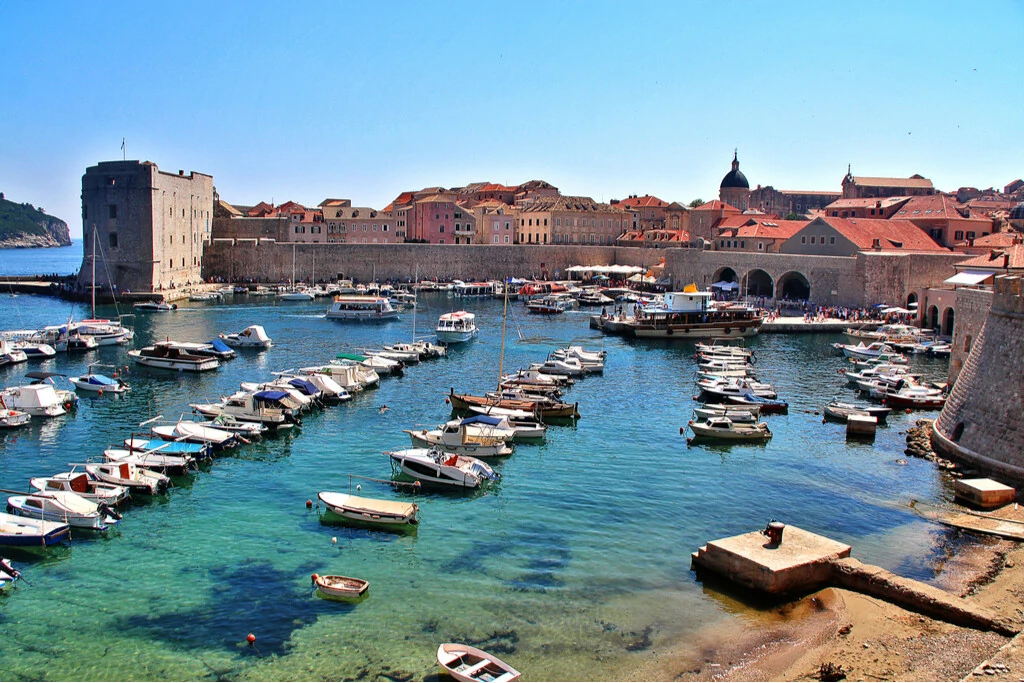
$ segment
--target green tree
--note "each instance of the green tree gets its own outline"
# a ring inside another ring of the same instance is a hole
[[[705,203],[703,199],[699,198],[697,198],[690,202],[688,206],[691,208],[695,208]]]
[[[785,220],[802,220],[803,216],[795,212],[791,212],[784,217]]]

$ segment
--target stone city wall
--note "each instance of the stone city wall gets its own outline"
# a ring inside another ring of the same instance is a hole
[[[957,379],[974,343],[978,340],[991,308],[993,297],[993,291],[963,287],[956,290],[955,317],[948,381],[953,384]]]
[[[363,281],[392,279],[403,281],[417,276],[421,279],[442,279],[485,280],[511,277],[566,278],[566,268],[575,265],[634,265],[647,267],[655,264],[665,253],[661,250],[607,246],[500,245],[360,244],[303,244],[259,242],[241,239],[236,241],[217,240],[206,246],[203,274],[205,278],[216,277],[241,280],[252,278],[262,282],[278,282],[291,279],[294,245],[296,281],[307,281],[313,276],[314,264],[317,281],[353,278]]]
[[[933,445],[938,452],[992,472],[1015,483],[1024,482],[1024,423],[1020,420],[1024,410],[1024,356],[1017,351],[1020,339],[1024,337],[1024,289],[1020,277],[997,278],[990,312],[984,325],[972,340],[971,351],[961,370],[947,402],[935,424]],[[981,307],[983,303],[979,294],[972,306]]]

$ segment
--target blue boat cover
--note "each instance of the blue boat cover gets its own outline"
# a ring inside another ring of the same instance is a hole
[[[159,448],[158,453],[177,454],[196,454],[203,453],[206,447],[202,444],[186,442],[165,441],[158,439],[152,439],[140,444],[142,450],[152,451]]]
[[[224,353],[225,352],[231,352],[232,350],[230,347],[223,343],[221,339],[217,338],[210,341],[209,343],[216,351]]]
[[[108,377],[104,375],[98,374],[88,375],[88,383],[96,385],[108,385],[117,384],[117,381]]]
[[[288,393],[284,391],[273,391],[270,390],[266,391],[261,391],[254,394],[254,398],[267,401],[278,401],[288,396]]]
[[[500,417],[481,415],[466,418],[460,423],[464,425],[473,424],[484,424],[492,426],[497,426],[503,418]]]
[[[293,378],[288,381],[290,385],[300,390],[305,394],[310,396],[314,396],[320,393],[320,390],[312,383],[306,380],[299,378]]]

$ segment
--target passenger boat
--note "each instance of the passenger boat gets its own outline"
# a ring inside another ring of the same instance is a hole
[[[324,598],[333,599],[350,600],[360,598],[366,594],[370,583],[366,580],[338,575],[323,575],[313,574],[311,579],[319,595]]]
[[[348,524],[400,532],[414,532],[419,522],[419,506],[414,503],[358,497],[350,494],[326,491],[318,492],[318,499],[325,506],[320,515],[321,522]]]
[[[545,281],[539,282],[529,282],[525,284],[520,288],[518,293],[519,299],[528,301],[534,299],[554,294],[563,293],[568,291],[567,287],[556,282]]]
[[[438,341],[446,344],[467,342],[477,335],[478,329],[475,323],[475,314],[464,311],[457,311],[441,315],[435,330]]]
[[[103,365],[98,363],[93,363],[88,366],[87,373],[83,375],[75,377],[68,377],[69,381],[79,389],[86,391],[103,392],[119,394],[127,393],[131,387],[123,380],[116,377],[111,377],[94,372],[94,368]],[[107,365],[106,367],[116,367]]]
[[[510,683],[521,680],[520,672],[496,657],[472,646],[452,643],[443,643],[438,647],[437,660],[444,671],[457,681],[484,683]]]
[[[863,415],[875,417],[879,423],[885,422],[891,411],[890,407],[883,407],[860,404],[853,404],[834,400],[824,406],[824,417],[841,422],[846,422],[850,415]]]
[[[128,356],[139,365],[161,369],[191,372],[215,371],[220,365],[219,361],[215,358],[190,354],[182,351],[169,342],[157,342],[151,346],[129,351]]]
[[[142,301],[134,303],[133,308],[140,311],[163,312],[168,312],[176,310],[178,308],[176,304],[170,304],[164,301]]]
[[[398,467],[402,473],[425,485],[430,484],[471,489],[480,487],[486,482],[498,479],[498,476],[489,465],[474,457],[447,452],[439,448],[416,448],[386,452],[394,466]]]
[[[472,406],[500,408],[518,410],[539,414],[542,420],[555,419],[579,419],[578,404],[556,403],[558,402],[548,403],[540,401],[486,396],[477,396],[466,394],[455,394],[452,388],[447,400],[455,411],[469,411]]]
[[[46,493],[57,491],[69,491],[94,502],[115,506],[127,500],[129,496],[129,490],[125,487],[96,480],[90,477],[86,472],[73,470],[46,477],[36,477],[30,479],[30,486],[38,491]]]
[[[722,416],[716,416],[701,422],[693,420],[689,421],[688,426],[695,436],[703,439],[729,441],[753,441],[762,442],[772,439],[772,434],[766,423],[762,422],[754,424],[737,423],[728,417]]]
[[[536,298],[529,300],[526,305],[527,309],[531,313],[549,315],[555,315],[563,313],[571,308],[570,302],[560,298],[552,296],[543,296],[545,297]]]
[[[378,296],[337,295],[326,313],[327,318],[336,320],[351,321],[382,322],[399,318],[399,311],[395,309],[387,298]]]
[[[166,475],[146,469],[131,462],[120,462],[116,463],[92,463],[84,466],[86,473],[92,478],[107,483],[126,487],[132,494],[139,493],[149,495],[156,495],[167,490],[170,480]]]
[[[14,514],[24,517],[64,523],[76,528],[104,531],[111,525],[120,521],[121,515],[104,504],[90,501],[72,492],[66,491],[54,491],[45,493],[10,496],[7,504],[8,510]]]
[[[219,337],[227,346],[235,348],[246,348],[267,349],[274,345],[262,325],[250,325],[242,331],[238,333],[226,334],[220,334]]]
[[[756,335],[763,321],[763,317],[757,309],[744,306],[715,307],[711,305],[713,294],[709,291],[699,291],[691,284],[682,292],[667,292],[664,296],[664,304],[637,308],[634,314],[623,323],[626,333],[640,338],[665,338],[686,339],[716,337],[746,337]]]
[[[42,548],[51,547],[70,538],[70,526],[65,523],[36,518],[21,517],[10,513],[0,512],[0,546],[13,546],[29,548]]]
[[[494,292],[494,283],[490,282],[479,282],[467,283],[459,280],[453,281],[453,294],[458,297],[486,297],[490,298]]]
[[[413,447],[438,447],[450,453],[475,457],[504,457],[512,454],[512,447],[507,444],[505,435],[493,436],[483,435],[469,426],[462,425],[461,421],[452,421],[435,430],[402,430],[410,436]],[[506,438],[510,439],[515,434],[509,434]]]
[[[592,289],[584,288],[577,298],[580,306],[588,306],[592,307],[609,305],[614,303],[614,299],[607,296],[597,289]]]

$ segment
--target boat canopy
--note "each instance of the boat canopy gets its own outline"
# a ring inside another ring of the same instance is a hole
[[[117,381],[104,375],[98,374],[92,374],[87,377],[87,383],[95,385],[109,385],[116,384]]]
[[[207,343],[212,346],[214,350],[223,353],[231,352],[233,350],[228,346],[220,339],[216,338]]]
[[[367,356],[362,355],[358,354],[346,353],[340,353],[336,355],[336,359],[351,360],[351,361],[360,362],[367,360]]]
[[[301,390],[304,393],[308,395],[314,396],[322,392],[311,382],[300,378],[291,378],[288,382],[291,386]]]
[[[254,394],[254,398],[257,399],[267,401],[279,401],[289,396],[288,392],[276,390],[269,390],[265,391],[261,391]]]
[[[67,376],[61,373],[40,371],[32,371],[25,374],[27,378],[39,380],[45,380],[54,377],[65,377]]]
[[[463,425],[478,424],[483,424],[491,426],[497,426],[502,422],[503,418],[501,417],[488,416],[484,415],[477,415],[463,419],[461,423]]]

